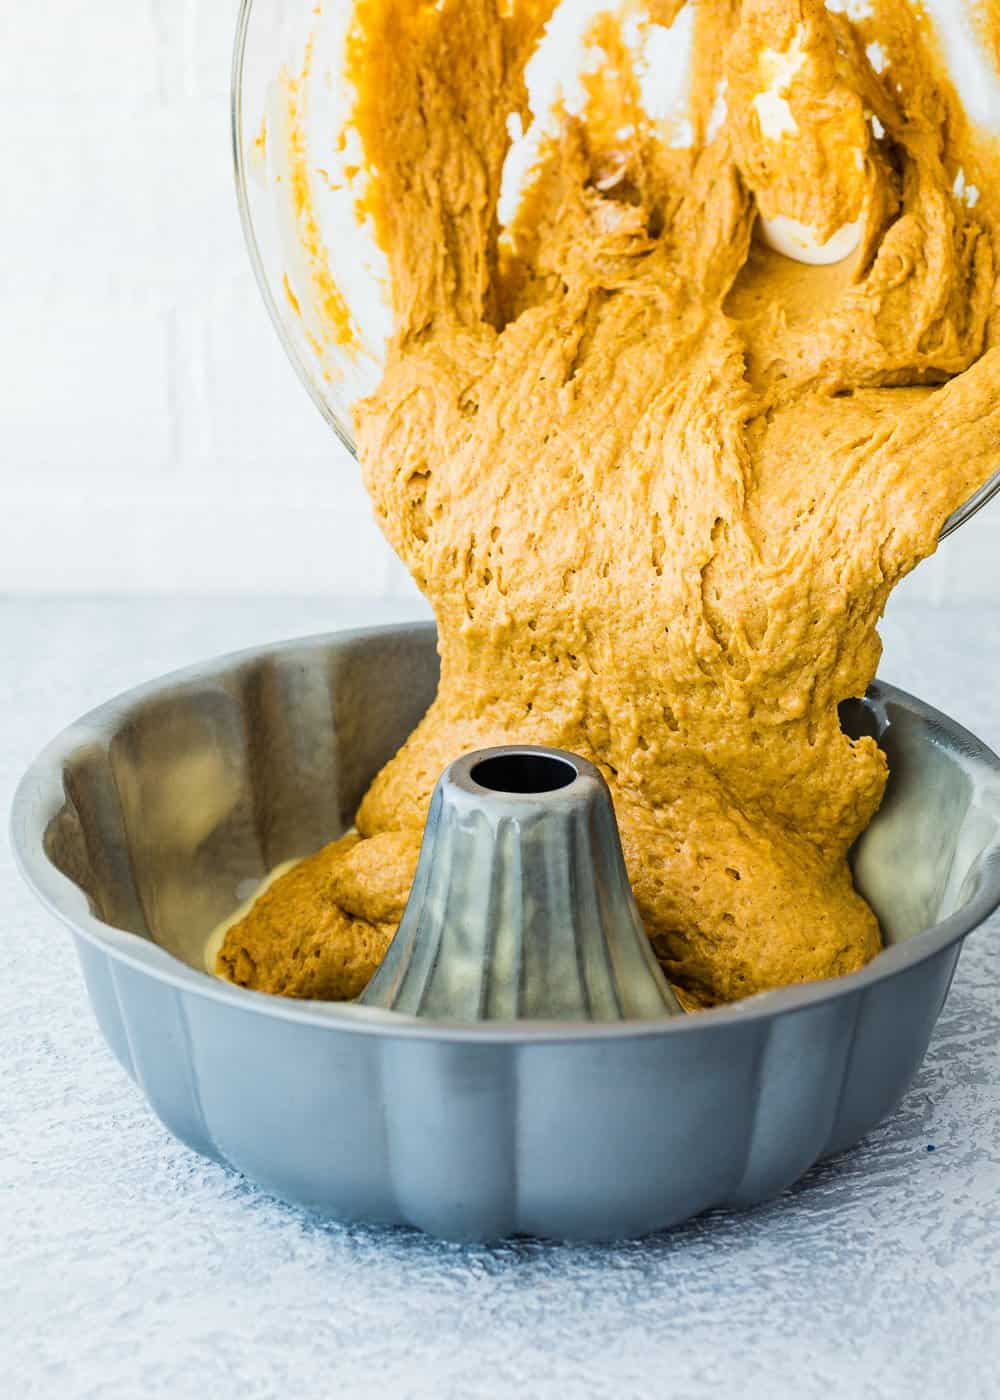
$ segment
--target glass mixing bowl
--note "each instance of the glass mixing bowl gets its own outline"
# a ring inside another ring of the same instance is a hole
[[[388,266],[368,224],[356,214],[364,177],[356,143],[341,138],[351,111],[354,92],[344,72],[344,45],[353,14],[355,0],[242,0],[234,52],[232,90],[232,130],[239,209],[254,271],[277,332],[307,391],[344,445],[355,452],[352,404],[377,385],[391,328]],[[924,0],[938,28],[944,54],[973,119],[1000,134],[1000,75],[977,38],[974,18],[978,0]],[[584,31],[594,13],[614,6],[614,0],[563,0],[549,27],[548,66],[542,63],[539,84],[550,98],[588,62]],[[679,57],[658,80],[656,105],[682,123],[686,62],[683,49],[691,37],[691,0],[670,28]],[[1000,470],[946,521],[940,537],[948,536],[1000,491]],[[530,156],[530,137],[519,144],[525,157]],[[516,178],[510,187],[516,203]]]
[[[354,453],[351,405],[377,385],[391,323],[386,262],[366,227],[358,223],[347,166],[351,152],[337,150],[338,136],[350,111],[351,89],[331,76],[342,72],[343,43],[353,10],[353,0],[243,0],[237,26],[232,83],[232,130],[240,216],[258,284],[280,338],[310,396],[346,447]],[[339,340],[334,324],[338,315],[351,334]],[[336,263],[337,287],[330,272]]]

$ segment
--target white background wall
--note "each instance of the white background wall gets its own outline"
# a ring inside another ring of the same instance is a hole
[[[412,597],[412,587],[373,525],[356,466],[338,445],[285,361],[253,282],[238,226],[228,148],[228,78],[237,0],[0,0],[0,112],[5,169],[0,224],[0,590],[286,592]],[[995,596],[1000,584],[1000,505],[953,538],[905,587],[911,598]]]

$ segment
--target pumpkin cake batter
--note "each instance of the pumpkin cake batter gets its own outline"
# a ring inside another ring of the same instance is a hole
[[[351,43],[358,127],[370,176],[366,204],[392,271],[394,331],[380,388],[355,410],[359,454],[379,523],[435,609],[443,667],[439,695],[414,735],[371,785],[350,834],[286,874],[226,935],[216,969],[241,985],[303,997],[354,997],[383,956],[406,900],[430,793],[441,768],[465,750],[514,742],[559,745],[598,763],[611,785],[634,893],[663,969],[693,1007],[861,968],[881,947],[877,920],[853,887],[846,852],[876,812],[887,780],[886,760],[872,739],[849,740],[838,723],[839,702],[864,693],[880,658],[876,625],[892,587],[934,548],[943,522],[1000,464],[1000,320],[997,162],[963,119],[918,5],[882,0],[860,21],[816,0],[702,0],[696,11],[690,142],[672,144],[644,110],[628,37],[649,24],[671,25],[682,5],[661,0],[599,18],[589,39],[604,54],[580,113],[559,112],[512,225],[501,228],[497,208],[512,113],[531,123],[524,71],[555,5],[544,0],[361,0]],[[856,224],[855,252],[832,266],[792,261],[754,234],[757,217],[790,221],[821,244]]]

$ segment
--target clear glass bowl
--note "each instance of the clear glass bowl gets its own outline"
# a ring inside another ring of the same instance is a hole
[[[353,92],[344,74],[343,47],[355,0],[242,0],[235,43],[232,82],[232,134],[240,215],[254,271],[277,332],[310,396],[346,447],[355,453],[352,404],[378,384],[391,322],[388,267],[368,227],[357,219],[358,152],[337,146],[351,108]],[[932,0],[930,8],[946,39],[945,52],[961,91],[982,92],[983,82],[969,83],[968,67],[977,63],[966,28],[976,0]],[[941,539],[960,527],[1000,491],[1000,470],[945,523]],[[600,7],[600,0],[572,0],[582,14]],[[353,333],[347,339],[337,333],[349,321]],[[992,106],[985,114],[994,125]],[[1000,134],[999,110],[994,121]]]
[[[341,75],[344,36],[353,11],[353,0],[252,0],[243,0],[238,21],[232,76],[232,133],[240,216],[257,281],[280,338],[310,396],[346,447],[355,451],[351,410],[352,403],[378,383],[390,322],[385,261],[367,229],[357,223],[355,194],[344,170],[351,153],[337,150],[337,140],[350,108],[353,93]],[[342,295],[354,334],[348,343],[338,343],[329,306]]]

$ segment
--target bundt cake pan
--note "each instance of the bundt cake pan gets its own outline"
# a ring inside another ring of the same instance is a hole
[[[780,1192],[821,1156],[850,1147],[894,1109],[919,1066],[965,939],[1000,904],[1000,763],[990,751],[952,721],[885,684],[844,709],[845,728],[876,735],[890,757],[892,776],[884,806],[856,850],[856,880],[880,916],[888,947],[866,969],[837,981],[793,987],[697,1015],[612,1023],[487,1021],[465,1026],[367,1006],[295,1002],[232,987],[203,972],[205,936],[276,863],[310,852],[346,828],[371,776],[403,740],[433,696],[438,671],[432,627],[418,625],[327,635],[224,657],[136,689],[79,720],[44,751],[20,783],[13,810],[13,845],[26,880],[74,935],[94,1009],[109,1046],[167,1127],[192,1149],[235,1169],[282,1199],[336,1219],[409,1224],[452,1240],[488,1240],[518,1232],[576,1240],[618,1239],[657,1230],[716,1205],[748,1205]]]

